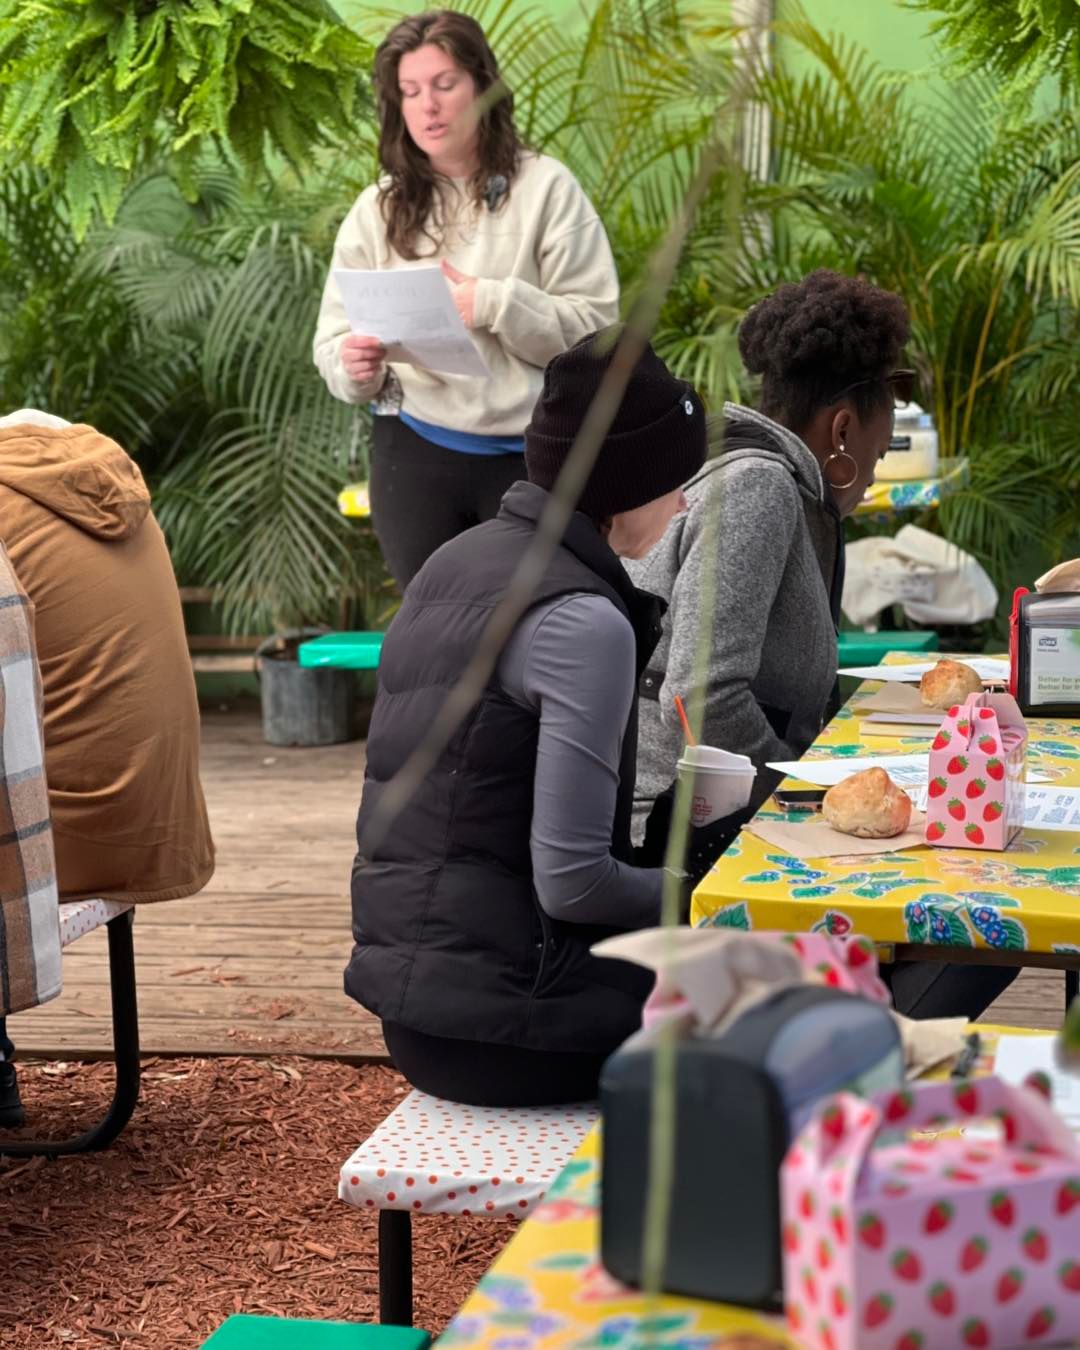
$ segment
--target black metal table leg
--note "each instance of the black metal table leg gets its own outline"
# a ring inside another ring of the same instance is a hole
[[[0,1155],[54,1157],[104,1149],[116,1139],[132,1116],[139,1097],[141,1076],[135,968],[132,932],[134,913],[130,909],[108,921],[107,930],[109,952],[113,1037],[116,1076],[113,1098],[105,1115],[97,1124],[81,1135],[56,1141],[29,1140],[7,1141],[0,1138]]]
[[[386,1325],[413,1326],[412,1238],[411,1216],[408,1211],[382,1209],[379,1213],[379,1294],[380,1322]]]
[[[1080,969],[1074,968],[1065,970],[1065,1006],[1067,1011],[1073,1002],[1080,994]]]

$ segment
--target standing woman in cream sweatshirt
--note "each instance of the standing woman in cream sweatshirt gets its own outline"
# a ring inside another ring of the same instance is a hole
[[[440,374],[407,364],[388,365],[381,342],[350,331],[332,269],[326,283],[314,343],[314,360],[333,395],[349,403],[373,403],[374,425],[370,485],[373,521],[385,560],[402,589],[434,550],[461,531],[494,516],[504,491],[523,474],[523,437],[548,361],[618,317],[618,279],[604,227],[573,175],[558,160],[526,150],[514,129],[512,95],[492,89],[500,81],[496,61],[479,24],[465,14],[444,10],[407,18],[395,26],[377,50],[374,77],[380,120],[380,158],[385,175],[360,195],[338,232],[331,268],[375,269],[441,265],[461,315],[491,374],[486,378]]]

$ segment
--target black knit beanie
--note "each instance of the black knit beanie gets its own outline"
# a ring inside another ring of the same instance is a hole
[[[578,503],[578,509],[598,520],[640,507],[682,486],[702,467],[706,454],[705,410],[692,386],[674,377],[650,346],[646,346],[630,377],[618,411],[606,435]],[[588,336],[550,362],[545,369],[542,392],[525,431],[525,462],[529,481],[549,490],[553,485],[612,358],[618,331],[607,330]]]

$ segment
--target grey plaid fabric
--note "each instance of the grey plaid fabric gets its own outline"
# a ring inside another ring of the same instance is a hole
[[[57,995],[62,987],[57,888],[47,790],[44,776],[40,678],[34,649],[32,606],[19,584],[6,553],[0,543],[0,1016],[37,1005]]]

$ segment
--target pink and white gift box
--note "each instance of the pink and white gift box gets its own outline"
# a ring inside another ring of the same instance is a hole
[[[954,1350],[958,1347],[1012,1347],[1069,1343],[1080,1334],[1080,1146],[1040,1093],[986,1078],[916,1087],[868,1102],[845,1093],[821,1102],[786,1157],[782,1170],[785,1306],[790,1327],[801,1343],[816,1350]],[[995,1118],[1001,1126],[995,1137],[965,1136],[962,1125]]]
[[[1028,733],[1018,706],[1009,694],[971,694],[963,705],[952,706],[942,722],[930,750],[925,839],[928,843],[942,846],[1003,850],[1022,827],[1025,803],[1025,770]]]

